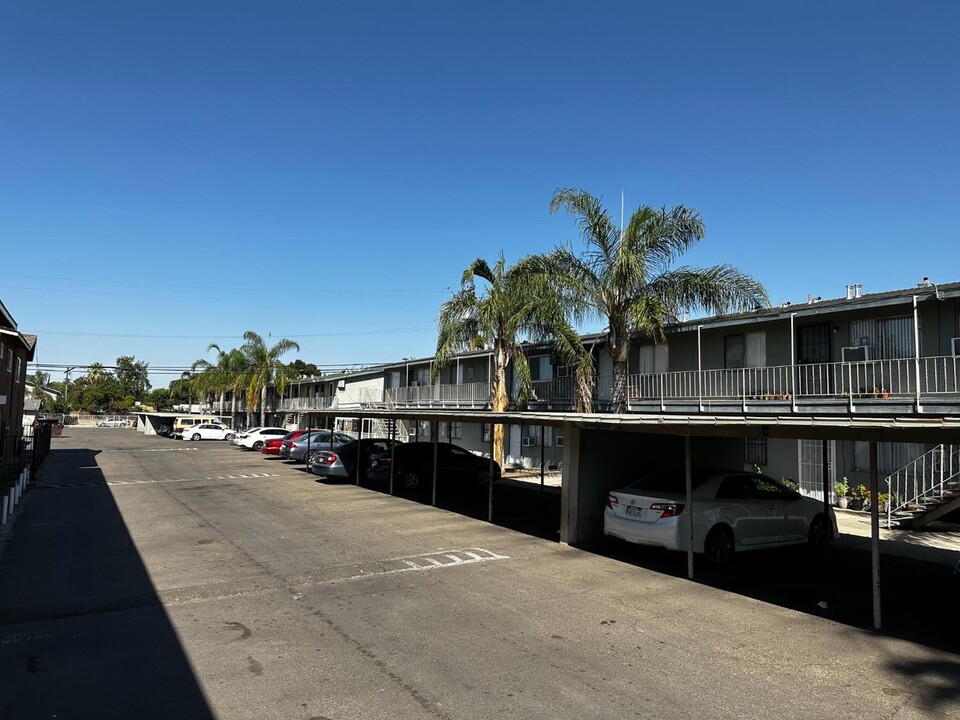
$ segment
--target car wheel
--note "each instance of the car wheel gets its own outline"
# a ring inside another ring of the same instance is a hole
[[[826,552],[830,544],[832,536],[832,530],[826,516],[822,514],[815,516],[810,525],[808,536],[809,546],[818,553]]]
[[[254,442],[251,449],[254,451],[258,451],[263,447],[264,443],[261,441],[258,441]]]
[[[234,433],[229,433],[224,436],[225,441],[231,441],[236,437]]]
[[[728,526],[721,525],[713,528],[709,533],[705,541],[705,554],[709,562],[714,566],[721,567],[727,564],[731,561],[735,551],[735,540],[732,531]]]
[[[404,489],[408,491],[415,491],[421,484],[421,479],[418,473],[414,471],[410,471],[402,474],[401,479],[401,484]]]
[[[191,437],[192,442],[193,441],[198,441],[202,438],[201,437],[199,433],[194,433]]]

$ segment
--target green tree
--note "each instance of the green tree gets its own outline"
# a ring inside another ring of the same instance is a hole
[[[314,377],[320,374],[318,367],[312,363],[306,363],[298,358],[288,365],[292,370],[296,372],[299,378]]]
[[[502,252],[497,262],[492,268],[483,258],[474,259],[463,272],[460,290],[442,305],[438,317],[438,333],[433,379],[458,352],[488,348],[492,351],[491,408],[493,412],[503,412],[509,407],[507,372],[512,363],[517,384],[517,401],[522,408],[530,397],[532,386],[529,365],[520,345],[523,339],[542,340],[553,339],[558,353],[566,364],[592,367],[589,355],[583,352],[576,334],[565,321],[561,306],[543,276],[507,269]],[[494,458],[502,464],[504,452],[503,426],[494,425]],[[478,291],[477,279],[485,282]]]
[[[151,388],[148,371],[149,365],[146,361],[136,361],[134,356],[121,356],[116,359],[116,376],[126,393],[138,401],[143,401],[145,395]]]
[[[266,424],[266,398],[268,385],[274,384],[278,393],[282,394],[288,381],[297,379],[296,373],[280,361],[281,356],[293,350],[300,351],[300,344],[288,339],[281,339],[272,346],[268,346],[260,335],[252,331],[244,332],[245,342],[241,349],[246,359],[246,369],[244,376],[247,382],[246,393],[249,424],[252,420],[252,414],[259,406],[261,426]]]
[[[577,218],[586,249],[583,255],[575,255],[568,244],[532,261],[553,283],[570,317],[577,323],[593,318],[606,320],[606,346],[613,363],[612,410],[623,413],[627,403],[628,354],[631,335],[637,333],[656,342],[664,342],[666,324],[680,320],[684,312],[704,311],[715,315],[770,306],[767,293],[759,282],[731,265],[726,264],[703,268],[671,265],[705,235],[700,213],[679,205],[671,209],[641,206],[632,213],[625,228],[619,229],[599,200],[583,190],[557,189],[550,204],[550,212],[565,210]]]

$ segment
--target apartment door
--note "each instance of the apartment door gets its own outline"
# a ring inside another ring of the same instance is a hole
[[[797,352],[798,376],[799,396],[819,396],[832,395],[834,391],[831,366],[832,360],[832,330],[829,324],[799,327],[797,331]]]
[[[822,440],[799,440],[799,492],[805,496],[823,500],[823,482],[822,477],[823,455]],[[828,485],[831,503],[833,499],[833,488],[836,481],[835,470],[836,445],[834,441],[827,441]]]

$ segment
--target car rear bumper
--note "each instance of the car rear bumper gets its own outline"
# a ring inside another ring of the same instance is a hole
[[[672,550],[679,550],[686,549],[686,542],[681,545],[678,518],[671,518],[650,523],[646,523],[617,516],[611,509],[606,508],[604,512],[604,534],[630,542],[639,544],[662,547]]]

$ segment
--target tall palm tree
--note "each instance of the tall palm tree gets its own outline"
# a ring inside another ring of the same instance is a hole
[[[224,410],[226,391],[233,391],[233,410],[235,415],[237,390],[244,383],[243,372],[246,366],[243,353],[236,349],[224,351],[215,342],[208,346],[207,351],[216,350],[216,359],[214,363],[202,358],[193,363],[192,367],[194,371],[201,370],[198,379],[200,388],[205,392],[215,393],[219,396],[220,412]]]
[[[557,337],[556,350],[564,363],[576,365],[591,361],[588,355],[585,359],[575,332],[567,325],[561,307],[542,276],[523,274],[507,268],[502,252],[498,261],[491,267],[482,257],[472,261],[463,272],[460,290],[442,305],[438,317],[438,331],[433,380],[457,352],[487,348],[492,350],[493,374],[491,381],[491,411],[504,412],[509,404],[507,388],[507,371],[512,362],[518,386],[518,404],[525,405],[530,396],[532,385],[528,362],[519,344],[523,338],[538,340]],[[494,428],[494,458],[502,464],[504,451],[503,427],[497,424]],[[478,291],[477,279],[485,281],[485,286]]]
[[[626,409],[628,354],[631,334],[638,333],[657,342],[664,341],[666,324],[680,320],[685,311],[702,311],[718,314],[770,306],[768,296],[761,283],[731,265],[726,264],[703,268],[672,266],[693,244],[704,237],[704,227],[700,213],[680,205],[671,209],[640,206],[633,212],[625,228],[618,228],[599,200],[583,190],[558,189],[551,200],[550,211],[565,210],[577,218],[587,251],[582,255],[575,255],[569,245],[560,247],[533,262],[545,277],[551,278],[570,316],[578,323],[591,318],[606,319],[606,346],[613,363],[612,410],[622,412]]]
[[[247,369],[244,375],[247,381],[248,424],[254,410],[260,407],[260,425],[266,425],[266,398],[268,385],[274,384],[278,392],[282,394],[288,381],[296,378],[296,372],[290,370],[288,366],[280,362],[280,357],[291,350],[300,351],[299,343],[288,339],[280,339],[272,347],[268,347],[261,336],[251,330],[244,333],[245,342],[241,349],[247,360]]]

